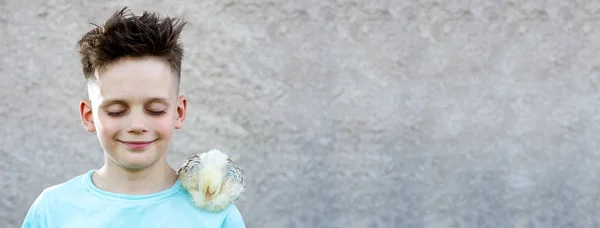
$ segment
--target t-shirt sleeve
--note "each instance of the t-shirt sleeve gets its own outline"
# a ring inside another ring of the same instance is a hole
[[[30,207],[24,219],[22,226],[22,228],[40,228],[45,227],[45,219],[43,205],[43,199],[44,193],[42,192],[36,199]]]
[[[243,218],[239,210],[235,205],[231,205],[221,227],[224,228],[246,228]]]

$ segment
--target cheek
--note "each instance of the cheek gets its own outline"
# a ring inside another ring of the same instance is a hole
[[[154,125],[154,129],[160,134],[165,135],[163,136],[168,136],[172,133],[175,126],[175,121],[169,116],[165,116],[155,120]]]
[[[120,123],[118,120],[106,117],[101,116],[96,120],[95,125],[98,131],[99,131],[104,135],[116,134],[119,131],[120,127]]]

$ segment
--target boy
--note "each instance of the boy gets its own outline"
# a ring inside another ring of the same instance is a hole
[[[146,12],[138,18],[126,13],[127,6],[109,18],[105,24],[88,32],[77,42],[87,86],[89,99],[80,102],[80,118],[87,132],[95,132],[104,151],[105,162],[101,168],[89,171],[66,182],[46,189],[40,194],[29,210],[23,224],[25,228],[50,227],[128,227],[245,227],[240,211],[233,204],[220,213],[209,213],[194,206],[188,194],[180,184],[175,170],[169,167],[165,155],[174,130],[181,128],[186,115],[187,102],[185,97],[179,95],[179,82],[183,52],[182,46],[177,41],[185,24],[180,20],[168,17],[160,18],[155,14]]]

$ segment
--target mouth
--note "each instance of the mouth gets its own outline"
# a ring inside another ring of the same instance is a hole
[[[124,141],[118,140],[116,141],[120,142],[129,148],[133,150],[142,150],[150,146],[152,143],[156,141],[157,140],[147,141]]]

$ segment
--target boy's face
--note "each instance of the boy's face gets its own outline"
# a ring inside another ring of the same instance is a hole
[[[88,132],[96,132],[100,142],[108,158],[108,162],[127,169],[141,169],[149,166],[164,158],[174,130],[181,128],[186,112],[186,98],[178,95],[175,77],[170,68],[165,62],[155,58],[138,58],[136,59],[122,59],[108,66],[100,73],[96,72],[95,81],[88,83],[88,91],[90,100],[82,101],[80,107],[82,121]]]

